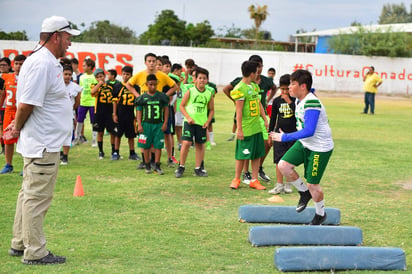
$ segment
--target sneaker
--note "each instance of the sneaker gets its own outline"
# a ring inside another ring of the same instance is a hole
[[[93,140],[92,143],[91,147],[97,147],[98,146],[97,141]]]
[[[104,152],[99,152],[99,160],[102,160],[103,159],[105,155]]]
[[[178,164],[179,162],[173,155],[171,158],[175,164]]]
[[[68,160],[65,158],[63,158],[60,163],[60,165],[67,165],[68,164]]]
[[[260,167],[259,170],[259,178],[264,181],[267,182],[271,180],[269,176],[266,175],[263,169],[263,167]]]
[[[3,174],[12,173],[13,171],[14,170],[12,165],[6,164],[2,170],[1,169],[0,174]]]
[[[284,186],[284,192],[287,193],[291,193],[293,192],[292,188],[291,183],[285,183]]]
[[[63,160],[63,155],[64,157],[63,151],[60,151],[60,160]]]
[[[326,211],[325,214],[323,216],[316,214],[315,215],[310,224],[308,225],[322,225],[325,221],[327,218]]]
[[[38,265],[57,264],[61,264],[66,262],[66,258],[61,256],[58,256],[54,255],[49,251],[48,255],[40,259],[35,260],[31,260],[23,259],[22,262],[23,264],[34,265]]]
[[[211,150],[211,143],[208,141],[206,144],[206,150]]]
[[[85,143],[87,143],[88,142],[85,136],[80,136],[79,141],[80,144]]]
[[[229,141],[234,141],[235,139],[235,135],[232,135],[231,137],[226,140],[226,141],[231,142]]]
[[[179,166],[175,172],[175,176],[176,178],[180,178],[182,177],[185,170],[185,167],[180,165]]]
[[[152,171],[151,166],[152,165],[148,164],[143,165],[145,166],[145,172],[146,174],[150,174]]]
[[[24,255],[24,250],[19,250],[12,248],[10,248],[8,252],[8,253],[10,256],[19,257]]]
[[[160,167],[160,163],[156,163],[155,165],[154,172],[160,175],[163,175],[164,173],[162,169]]]
[[[262,186],[260,182],[258,181],[260,180],[255,179],[255,180],[250,182],[249,187],[254,188],[258,190],[264,190],[267,188],[263,186]]]
[[[299,191],[300,197],[298,204],[296,208],[296,210],[298,213],[303,211],[306,207],[308,203],[312,197],[309,191],[309,190],[303,192]]]
[[[272,189],[268,191],[268,193],[273,195],[280,194],[285,192],[284,187],[284,185],[282,184],[277,183],[275,187]]]
[[[244,173],[243,176],[243,183],[249,185],[251,180],[252,180],[252,179],[251,175],[249,171],[248,171]]]
[[[168,161],[167,166],[173,168],[176,166],[176,165],[171,157],[170,159],[169,157]]]
[[[230,188],[234,189],[238,189],[238,188],[240,185],[240,179],[233,179],[230,185]]]
[[[205,172],[200,168],[195,168],[194,170],[194,174],[192,175],[199,177],[208,177],[208,174]]]
[[[210,143],[212,146],[216,146],[217,145],[216,142],[214,142],[214,141]]]
[[[76,138],[72,141],[72,145],[79,145],[80,143],[80,138]]]
[[[120,155],[116,152],[112,154],[111,159],[112,161],[116,160],[120,160]]]
[[[145,164],[146,163],[142,162],[135,168],[138,169],[145,169]]]
[[[127,159],[132,160],[138,160],[138,161],[142,159],[136,154],[132,154],[134,155],[129,155],[129,158]]]

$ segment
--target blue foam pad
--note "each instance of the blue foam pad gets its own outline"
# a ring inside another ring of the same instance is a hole
[[[406,270],[406,265],[405,252],[399,248],[377,247],[358,247],[342,246],[336,247],[332,246],[326,247],[321,246],[319,247],[285,247],[276,249],[274,258],[277,269],[281,271],[309,271],[332,270]]]
[[[293,225],[295,226],[288,225],[290,226],[259,226],[251,227],[249,231],[249,240],[253,246],[284,245],[338,245],[343,246],[358,245],[362,245],[362,230],[356,227],[332,226],[301,226]]]
[[[240,221],[248,222],[253,223],[277,223],[300,224],[309,224],[313,218],[315,214],[315,207],[307,207],[303,212],[297,213],[295,206],[281,206],[259,205],[244,205],[239,207],[239,215]],[[340,221],[340,210],[335,208],[325,208],[325,212],[327,213],[327,218],[324,224],[327,225],[339,225]]]

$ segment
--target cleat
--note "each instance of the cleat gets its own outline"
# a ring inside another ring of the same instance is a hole
[[[231,137],[226,140],[226,141],[231,142],[229,141],[234,141],[235,139],[235,135],[232,135]]]
[[[308,225],[322,225],[326,220],[327,218],[326,211],[323,216],[316,214],[315,215],[310,224]]]
[[[174,163],[177,164],[180,162],[173,156],[171,158]]]
[[[88,142],[85,136],[80,136],[79,140],[79,144],[86,143]]]
[[[132,154],[134,155],[130,155],[128,159],[131,160],[141,160],[141,158],[136,154]]]
[[[200,167],[200,168],[204,173],[208,173],[207,172],[204,166],[204,161],[202,161]]]
[[[145,167],[146,167],[144,162],[142,162],[135,168],[138,169],[145,169]]]
[[[211,143],[208,141],[206,144],[206,150],[211,150]]]
[[[103,159],[105,155],[104,152],[99,152],[99,160],[102,160]]]
[[[251,180],[252,180],[252,179],[251,175],[249,171],[248,171],[244,173],[243,176],[243,183],[249,185]]]
[[[120,160],[120,155],[116,152],[112,154],[111,159],[112,161],[116,160]]]
[[[1,169],[0,174],[14,173],[13,172],[14,170],[12,165],[6,164],[2,170]]]
[[[284,192],[287,193],[291,193],[293,192],[292,188],[291,183],[285,183],[284,188]]]
[[[10,256],[19,257],[24,255],[24,250],[19,250],[12,248],[10,248],[8,252],[8,253]]]
[[[275,187],[272,189],[268,191],[268,193],[273,195],[280,194],[285,192],[284,187],[284,185],[282,184],[277,183]]]
[[[145,164],[144,163],[145,169],[146,174],[148,174],[152,173],[151,164],[149,163]]]
[[[296,210],[298,213],[303,211],[306,207],[308,203],[312,197],[309,191],[309,190],[303,192],[299,191],[300,197],[298,204],[296,208]]]
[[[212,142],[210,143],[212,146],[216,146],[217,145],[216,142]]]
[[[57,264],[61,264],[66,262],[66,258],[61,256],[59,256],[53,255],[49,250],[49,254],[44,257],[40,259],[35,260],[31,260],[23,259],[22,262],[23,264],[34,265],[40,265]]]
[[[260,167],[259,170],[259,178],[264,181],[267,182],[271,180],[269,176],[265,174],[264,169],[263,171],[263,167]]]
[[[238,189],[238,188],[240,185],[240,179],[233,179],[230,185],[230,188],[234,189]]]
[[[156,163],[155,166],[154,172],[160,175],[163,175],[164,173],[162,169],[160,167],[160,163]]]
[[[169,158],[168,161],[167,166],[173,168],[176,166],[176,165],[172,159],[173,158]]]
[[[192,175],[199,177],[208,177],[208,174],[207,173],[202,170],[204,169],[199,168],[195,168],[194,170],[194,174]]]
[[[175,172],[175,176],[176,178],[180,178],[182,177],[185,170],[185,167],[180,165],[179,166]]]
[[[264,190],[267,188],[263,186],[262,186],[260,182],[258,181],[260,180],[255,179],[255,180],[250,182],[249,187],[254,188],[258,190]]]

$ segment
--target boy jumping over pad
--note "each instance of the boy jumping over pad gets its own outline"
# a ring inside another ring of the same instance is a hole
[[[314,94],[310,92],[312,84],[312,76],[310,72],[306,70],[298,70],[291,74],[291,81],[289,87],[289,92],[291,96],[296,98],[296,107],[295,114],[297,121],[297,131],[293,133],[273,132],[271,134],[273,141],[282,142],[287,142],[297,140],[293,146],[289,149],[279,162],[278,166],[281,173],[285,176],[287,183],[293,184],[299,192],[300,198],[296,210],[298,212],[302,212],[306,207],[312,197],[315,203],[316,213],[310,225],[321,225],[327,218],[324,208],[324,194],[319,184],[333,150],[334,145],[325,109],[321,102]],[[307,181],[306,185],[295,170],[294,168],[300,164],[304,164],[304,176]]]

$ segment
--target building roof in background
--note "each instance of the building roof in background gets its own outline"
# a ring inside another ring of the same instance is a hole
[[[412,33],[412,23],[403,23],[401,24],[391,24],[371,25],[355,26],[333,29],[311,32],[295,34],[292,36],[296,37],[319,36],[331,36],[341,34],[350,34],[355,32],[361,27],[370,32],[384,31],[384,32],[389,30],[392,32],[403,32]]]

